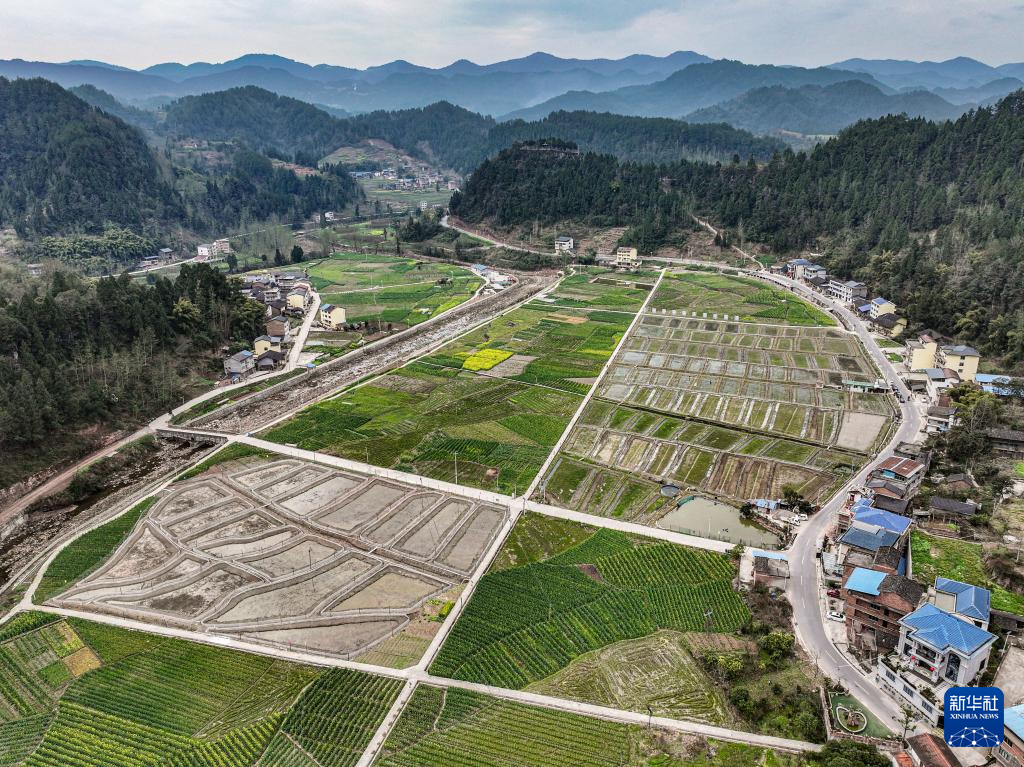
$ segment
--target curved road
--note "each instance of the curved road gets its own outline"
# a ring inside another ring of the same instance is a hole
[[[889,361],[860,320],[844,306],[790,279],[761,272],[758,277],[801,294],[806,298],[833,311],[855,332],[882,374],[904,400],[901,404],[898,426],[891,439],[874,460],[870,462],[802,527],[788,553],[791,575],[787,591],[792,606],[796,634],[801,644],[814,659],[824,674],[843,683],[854,695],[895,732],[902,732],[900,707],[891,697],[880,689],[871,678],[832,642],[824,615],[824,588],[819,579],[819,569],[816,554],[825,533],[832,525],[850,490],[864,484],[871,469],[878,461],[891,456],[899,442],[916,440],[923,424],[921,415],[908,390]]]

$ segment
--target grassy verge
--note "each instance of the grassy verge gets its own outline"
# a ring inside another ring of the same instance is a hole
[[[125,540],[140,518],[157,500],[153,497],[145,500],[115,519],[81,536],[62,549],[47,569],[33,596],[33,603],[40,604],[60,593],[102,565],[116,548]]]
[[[1024,595],[1013,593],[994,583],[984,568],[982,545],[955,539],[940,538],[916,531],[912,534],[911,545],[913,577],[924,584],[932,583],[937,575],[988,589],[992,592],[991,605],[993,609],[1024,615]]]
[[[248,457],[269,457],[273,454],[266,450],[241,443],[234,443],[229,445],[177,477],[175,481],[183,481],[200,475],[217,465],[230,461]]]

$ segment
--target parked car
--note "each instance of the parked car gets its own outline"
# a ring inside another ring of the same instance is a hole
[[[835,588],[827,590],[828,597],[839,599],[841,595],[840,590]]]
[[[830,611],[828,614],[828,618],[835,621],[842,622],[846,620],[843,614],[838,612]]]

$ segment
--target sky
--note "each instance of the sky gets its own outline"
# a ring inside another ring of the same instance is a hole
[[[1024,59],[1024,0],[726,0],[349,0],[0,0],[0,58],[58,61],[90,58],[137,69],[167,61],[224,61],[249,52],[275,53],[312,64],[325,63],[362,68],[400,58],[428,66],[442,66],[462,57],[484,64],[541,50],[565,57],[616,58],[633,53],[665,54],[677,50],[693,50],[715,58],[733,58],[748,62],[817,66],[853,57],[939,60],[964,55],[995,65]]]

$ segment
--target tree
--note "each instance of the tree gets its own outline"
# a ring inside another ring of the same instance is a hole
[[[776,667],[792,654],[795,642],[794,634],[779,630],[774,630],[762,637],[759,641],[760,650],[764,653],[769,664]]]
[[[288,262],[285,258],[280,249],[275,249],[274,262],[275,266],[283,266]]]
[[[303,262],[305,255],[303,250],[298,244],[294,244],[292,248],[290,254],[291,262],[295,264]]]
[[[807,756],[808,762],[819,767],[891,767],[888,759],[873,745],[842,739],[831,740],[818,752]]]
[[[235,253],[231,252],[226,255],[225,260],[229,268],[229,272],[233,273],[237,271],[238,263],[238,259]]]

